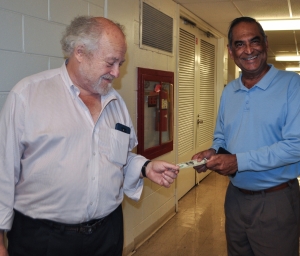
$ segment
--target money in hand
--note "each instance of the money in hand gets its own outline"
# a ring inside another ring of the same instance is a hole
[[[176,165],[179,166],[180,169],[191,167],[194,167],[200,165],[206,164],[207,160],[205,157],[204,159],[198,162],[197,160],[192,160],[185,162],[183,162]]]

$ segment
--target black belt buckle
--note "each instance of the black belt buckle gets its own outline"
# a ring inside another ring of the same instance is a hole
[[[101,225],[105,218],[103,218],[97,221],[92,224],[84,223],[86,224],[80,224],[80,226],[78,232],[81,233],[86,234],[84,235],[89,235],[93,233],[97,228],[97,227]]]
[[[79,228],[79,233],[84,233],[82,234],[88,235],[92,234],[96,229],[95,223],[94,225],[81,225]]]

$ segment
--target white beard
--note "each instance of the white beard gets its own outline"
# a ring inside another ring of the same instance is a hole
[[[108,74],[101,76],[99,80],[98,81],[91,84],[91,85],[89,86],[93,88],[93,92],[103,96],[107,94],[112,88],[112,82],[115,77],[112,76]],[[83,80],[90,81],[90,83],[93,79],[87,74],[89,73],[85,71],[85,68],[89,68],[90,67],[80,66],[79,69],[80,76],[86,78]],[[104,83],[107,85],[101,85],[102,81],[106,78],[111,80],[111,82],[109,83]]]
[[[108,93],[112,88],[112,83],[108,83],[107,86],[101,86],[101,83],[103,79],[103,77],[101,77],[99,81],[91,86],[93,87],[93,88],[95,92],[96,92],[100,95],[103,96],[108,94]]]

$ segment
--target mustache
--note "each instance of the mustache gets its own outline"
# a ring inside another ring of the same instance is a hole
[[[103,75],[102,78],[113,81],[115,78],[113,75],[105,74],[107,75]]]

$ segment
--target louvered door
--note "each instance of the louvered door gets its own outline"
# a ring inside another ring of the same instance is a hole
[[[215,80],[216,73],[215,69],[216,55],[216,48],[217,40],[213,38],[206,38],[205,34],[201,32],[196,28],[188,27],[181,24],[179,35],[179,57],[178,66],[179,70],[178,77],[178,159],[180,163],[191,159],[192,155],[211,146],[215,120],[215,89],[216,85]],[[210,172],[197,174],[193,168],[182,169],[177,180],[177,196],[178,200]]]
[[[185,30],[180,29],[179,44],[179,54],[178,93],[178,155],[179,163],[190,159],[194,151],[195,145],[195,103],[195,60],[196,56],[195,39],[195,35]],[[191,168],[183,169],[177,179],[177,193],[178,199],[188,192],[195,184],[195,171],[192,167]]]
[[[212,142],[215,123],[215,103],[216,95],[215,97],[216,79],[216,70],[215,66],[216,60],[216,43],[214,39],[206,38],[200,35],[200,40],[199,44],[200,50],[199,76],[200,84],[198,92],[197,109],[197,126],[196,131],[197,135],[196,152],[206,149],[210,147]],[[196,173],[196,184],[209,173]]]

